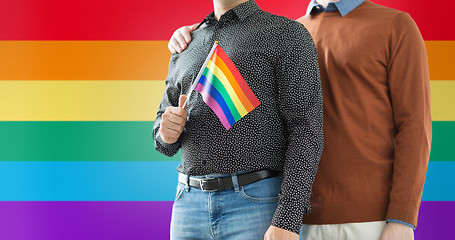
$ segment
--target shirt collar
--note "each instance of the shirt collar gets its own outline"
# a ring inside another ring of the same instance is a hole
[[[343,17],[349,13],[356,8],[366,0],[341,0],[337,2],[334,2],[334,4],[337,8],[340,13]],[[311,2],[309,3],[305,17],[306,18],[309,16],[315,7],[320,6],[316,1],[317,0],[311,0]]]
[[[243,20],[247,18],[257,12],[261,10],[254,0],[250,0],[228,11],[233,11],[240,20]]]
[[[262,10],[260,8],[254,0],[250,0],[246,2],[241,4],[236,7],[231,9],[224,14],[223,13],[223,18],[225,18],[227,22],[228,21],[237,18],[242,21],[244,20],[255,13]],[[207,22],[211,23],[215,23],[216,21],[215,17],[214,16],[214,12],[212,12],[199,24],[197,28],[198,28],[202,25]]]

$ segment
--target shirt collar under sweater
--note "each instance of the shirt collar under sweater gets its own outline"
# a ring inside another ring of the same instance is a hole
[[[337,2],[329,3],[327,7],[327,8],[324,9],[321,5],[316,2],[316,0],[311,0],[307,9],[307,11],[305,17],[306,18],[312,13],[318,13],[326,11],[327,12],[339,11],[341,15],[343,17],[360,5],[360,4],[364,2],[364,0],[341,0]]]

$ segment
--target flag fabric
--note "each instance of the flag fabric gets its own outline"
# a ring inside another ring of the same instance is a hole
[[[245,81],[232,61],[217,42],[215,42],[194,83],[193,88],[202,95],[204,101],[215,113],[220,120],[223,126],[228,130],[239,120],[261,104]]]

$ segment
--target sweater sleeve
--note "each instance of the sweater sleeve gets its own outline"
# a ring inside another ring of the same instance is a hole
[[[390,194],[390,201],[386,218],[399,220],[416,225],[419,208],[429,159],[432,126],[430,108],[430,93],[428,64],[424,41],[415,23],[407,13],[400,13],[394,18],[389,46],[388,81],[394,117],[394,122],[396,130],[392,188]]]
[[[178,106],[178,103],[180,95],[180,87],[174,80],[175,62],[178,56],[174,54],[171,58],[169,66],[169,71],[165,81],[166,88],[163,97],[159,106],[156,118],[154,123],[153,134],[154,141],[156,150],[169,157],[175,155],[181,147],[181,142],[180,138],[176,143],[171,144],[165,143],[162,139],[160,135],[160,126],[162,114],[166,111],[167,107],[174,106],[174,107]]]

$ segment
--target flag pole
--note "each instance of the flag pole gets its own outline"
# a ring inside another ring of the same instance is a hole
[[[208,63],[214,51],[218,44],[218,41],[215,41],[207,57],[198,74],[194,82],[186,95],[187,97],[184,104],[183,104],[182,108],[186,108],[187,105],[191,95],[195,88]]]

